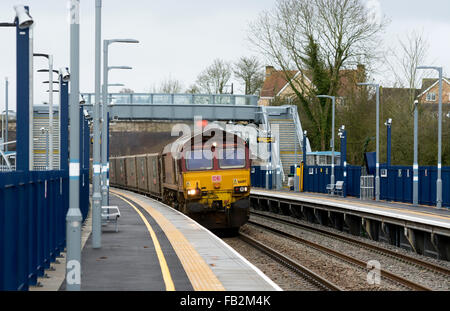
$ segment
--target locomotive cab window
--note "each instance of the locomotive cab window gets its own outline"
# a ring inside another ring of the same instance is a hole
[[[220,154],[219,163],[219,167],[224,169],[229,168],[241,168],[245,167],[246,163],[245,154],[245,149],[241,148],[225,148],[227,149],[223,149],[219,150]]]
[[[211,156],[208,157],[208,154],[204,154],[203,150],[194,150],[193,152],[191,151],[186,151],[185,157],[186,161],[186,166],[187,170],[208,170],[213,168],[213,161]]]

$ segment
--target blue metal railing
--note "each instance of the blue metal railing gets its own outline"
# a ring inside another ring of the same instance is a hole
[[[0,290],[28,290],[30,285],[36,285],[38,276],[43,276],[45,271],[65,247],[66,239],[66,223],[65,219],[69,204],[69,180],[68,171],[35,171],[27,172],[19,171],[0,173]],[[89,184],[87,181],[84,186],[80,188],[80,208],[85,220],[89,209]],[[88,181],[89,169],[83,169],[81,173]]]

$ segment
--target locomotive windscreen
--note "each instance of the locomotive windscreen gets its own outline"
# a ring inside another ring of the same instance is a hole
[[[245,167],[245,150],[242,148],[237,148],[230,149],[232,148],[226,148],[228,149],[223,149],[219,151],[221,156],[219,159],[219,164],[220,168],[241,168]]]
[[[204,153],[203,150],[194,150],[193,152],[189,151],[186,151],[186,166],[188,170],[203,170],[212,169],[213,165],[213,161],[210,155]]]

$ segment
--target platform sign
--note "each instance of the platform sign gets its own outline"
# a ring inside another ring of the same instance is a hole
[[[258,136],[257,139],[258,143],[274,143],[275,141],[275,137],[264,137]]]

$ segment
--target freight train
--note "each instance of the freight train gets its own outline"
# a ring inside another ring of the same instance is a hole
[[[166,146],[160,153],[118,157],[110,158],[110,185],[116,187],[142,193],[157,199],[187,215],[208,229],[226,229],[231,232],[237,232],[240,227],[248,221],[249,215],[250,173],[251,163],[248,142],[236,135],[217,128],[203,131],[196,135],[182,136]]]

